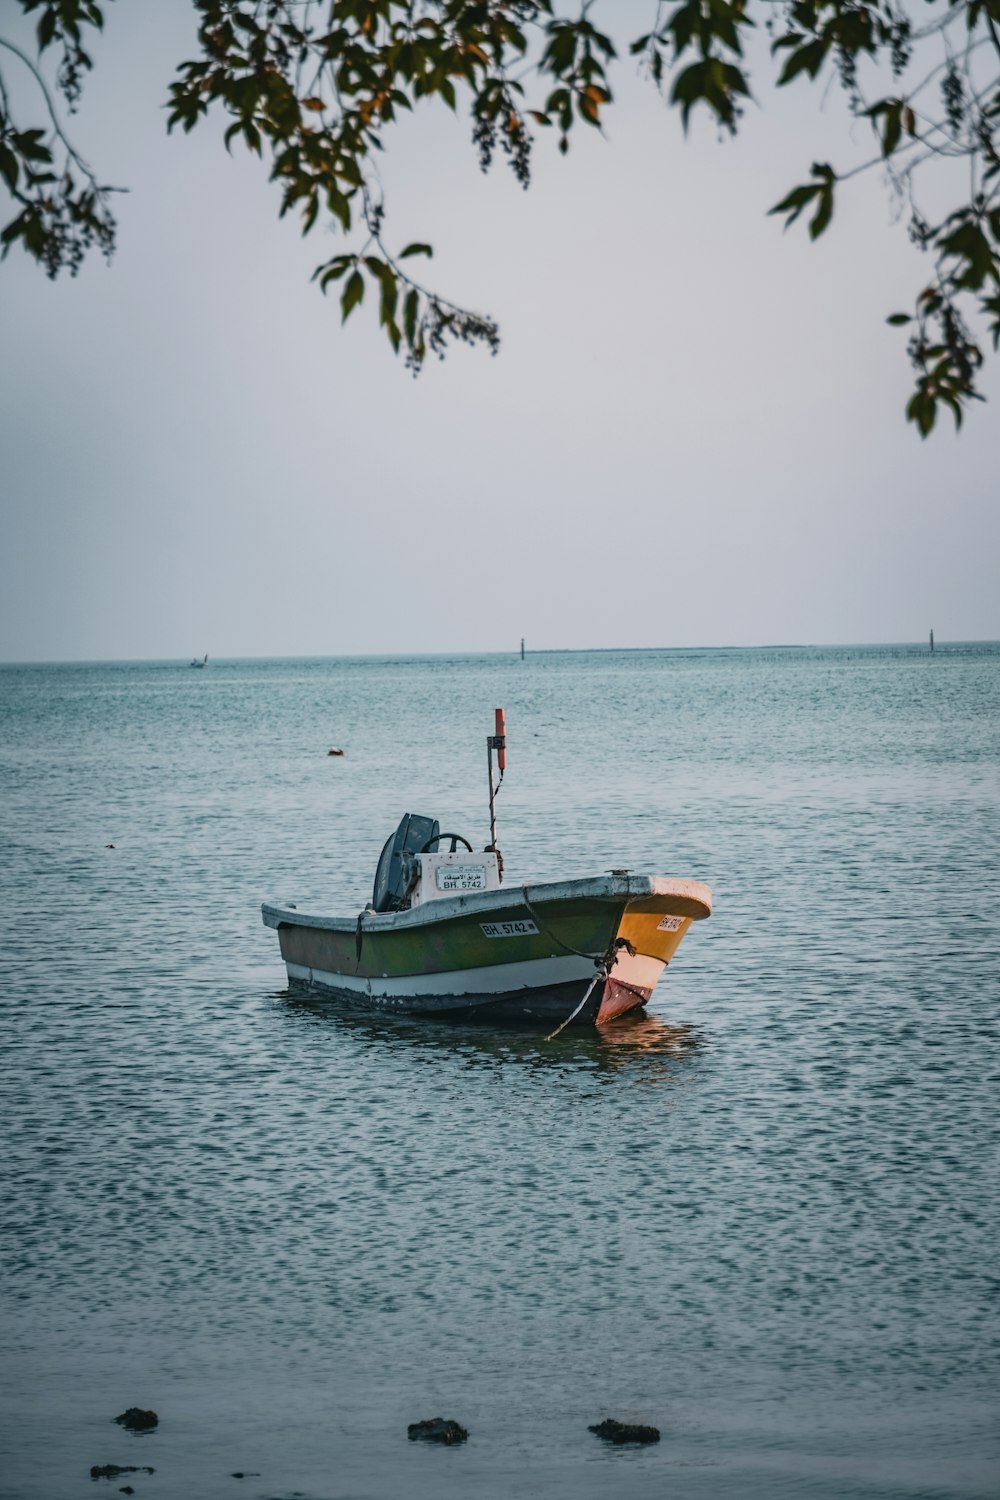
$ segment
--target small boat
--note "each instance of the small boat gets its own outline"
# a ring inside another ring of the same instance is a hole
[[[190,667],[202,669],[207,667],[209,658],[207,652],[203,659],[194,659],[189,663]]]
[[[264,903],[263,922],[277,931],[290,987],[395,1012],[553,1025],[597,1026],[645,1005],[692,922],[710,916],[713,894],[703,882],[639,875],[620,868],[592,878],[504,885],[503,861],[496,844],[494,752],[502,779],[507,756],[504,710],[496,710],[496,733],[488,738],[491,843],[480,853],[461,835],[443,831],[435,818],[408,813],[385,844],[377,868],[372,899],[359,916],[308,915],[293,904]]]

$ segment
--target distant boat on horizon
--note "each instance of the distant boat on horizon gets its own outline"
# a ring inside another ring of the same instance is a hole
[[[209,659],[207,652],[203,659],[194,659],[189,663],[190,667],[202,669],[207,667]]]

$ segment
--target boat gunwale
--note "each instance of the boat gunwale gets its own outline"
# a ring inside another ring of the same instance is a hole
[[[703,881],[632,875],[610,875],[555,882],[526,882],[492,891],[439,898],[399,912],[375,913],[365,909],[355,917],[337,917],[304,912],[282,903],[264,902],[261,907],[264,925],[276,929],[280,925],[304,926],[345,933],[356,932],[360,921],[365,931],[385,933],[406,930],[481,913],[492,913],[528,905],[610,900],[672,900],[689,908],[675,913],[698,921],[710,916],[712,908],[712,891]]]

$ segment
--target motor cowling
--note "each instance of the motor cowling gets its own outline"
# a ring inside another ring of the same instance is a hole
[[[420,872],[415,857],[428,843],[438,837],[440,830],[439,821],[421,815],[405,814],[395,832],[386,842],[379,860],[375,877],[372,902],[375,912],[382,913],[407,909],[410,904],[410,889]]]

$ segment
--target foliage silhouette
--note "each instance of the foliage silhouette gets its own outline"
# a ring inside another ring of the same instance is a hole
[[[470,109],[472,141],[484,171],[502,154],[523,187],[529,186],[535,130],[551,130],[564,153],[578,124],[599,129],[613,97],[608,73],[618,56],[614,41],[597,24],[597,0],[191,0],[199,17],[198,56],[180,64],[169,98],[169,127],[190,131],[217,106],[229,121],[224,138],[268,159],[284,213],[296,211],[307,234],[323,213],[336,221],[349,246],[318,266],[313,276],[324,294],[339,283],[343,320],[374,290],[380,326],[414,373],[455,340],[499,349],[499,329],[492,318],[460,307],[419,280],[410,263],[433,252],[426,242],[391,250],[377,165],[386,126],[426,100]],[[804,215],[813,240],[828,230],[842,185],[861,173],[882,168],[916,245],[930,256],[932,272],[909,312],[892,313],[887,322],[905,328],[916,381],[906,414],[926,436],[943,405],[959,425],[970,401],[982,398],[975,384],[984,356],[969,327],[972,320],[1000,347],[1000,0],[928,0],[917,24],[899,0],[650,0],[650,29],[631,43],[630,54],[679,109],[685,129],[694,109],[707,110],[723,133],[735,134],[751,91],[742,47],[747,30],[762,22],[770,36],[779,87],[836,77],[854,116],[870,124],[874,151],[843,172],[821,162],[771,210],[791,225]],[[87,31],[104,26],[97,0],[15,0],[23,13],[36,15],[36,55],[0,36],[8,63],[27,69],[38,91],[42,123],[18,124],[0,72],[0,174],[16,210],[0,233],[3,256],[18,242],[50,275],[75,274],[93,246],[110,259],[117,236],[111,194],[72,146],[53,96],[74,112],[91,59],[82,43]],[[932,163],[948,168],[949,211],[930,219],[920,208],[918,192]]]

